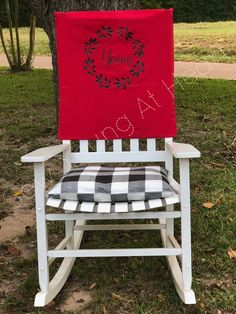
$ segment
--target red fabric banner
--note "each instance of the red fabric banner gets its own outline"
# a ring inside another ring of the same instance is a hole
[[[114,11],[90,12],[86,11],[78,12],[55,13],[58,60],[60,105],[58,138],[63,139],[98,139],[172,137],[176,136],[176,123],[174,103],[174,92],[173,22],[173,9],[165,10]]]

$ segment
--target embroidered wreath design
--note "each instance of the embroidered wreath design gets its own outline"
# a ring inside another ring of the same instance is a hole
[[[96,36],[94,38],[90,38],[86,43],[85,41],[84,50],[86,57],[84,69],[88,74],[94,77],[100,88],[109,88],[113,86],[119,89],[127,89],[131,84],[134,77],[138,78],[141,73],[144,73],[144,64],[143,60],[144,52],[144,44],[139,40],[133,38],[133,32],[129,31],[128,27],[119,27],[117,31],[115,31],[110,27],[103,26],[96,32]],[[95,59],[93,58],[93,54],[99,45],[99,41],[102,41],[108,38],[111,38],[116,35],[121,39],[127,42],[131,42],[132,46],[133,56],[135,56],[137,61],[132,66],[130,69],[130,76],[124,77],[108,78],[103,74],[97,72],[95,63]]]

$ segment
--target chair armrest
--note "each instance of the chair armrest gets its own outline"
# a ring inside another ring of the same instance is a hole
[[[166,143],[166,146],[168,150],[172,153],[175,158],[197,158],[201,156],[201,154],[199,150],[198,150],[193,146],[189,144],[187,144],[171,142],[172,143]]]
[[[40,148],[21,157],[21,162],[44,162],[55,156],[60,153],[63,152],[71,146],[68,144],[59,144],[61,145],[57,145],[48,147]]]

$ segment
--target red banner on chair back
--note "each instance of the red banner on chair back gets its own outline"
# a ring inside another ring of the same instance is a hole
[[[172,137],[176,136],[176,123],[174,103],[174,90],[173,26],[172,9],[166,10],[109,11],[95,12],[77,12],[55,13],[56,21],[56,29],[59,75],[60,110],[59,117],[59,131],[58,138],[63,139],[98,139]]]

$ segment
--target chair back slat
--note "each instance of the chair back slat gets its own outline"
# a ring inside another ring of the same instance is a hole
[[[130,142],[130,151],[135,152],[135,151],[139,151],[139,139],[131,139]]]
[[[122,140],[120,139],[117,139],[113,140],[113,151],[116,152],[121,152],[122,150]]]
[[[84,152],[82,153],[87,152],[89,151],[88,140],[80,140],[80,152]]]
[[[155,151],[156,149],[156,139],[154,138],[149,138],[151,139],[147,139],[147,150],[150,151]]]
[[[134,139],[126,140],[116,139],[112,141],[99,140],[95,141],[81,140],[79,142],[80,146],[79,153],[76,149],[73,153],[72,151],[67,158],[70,163],[91,163],[122,162],[167,162],[167,166],[171,171],[171,160],[168,159],[167,153],[161,142],[171,141],[171,138],[160,140],[159,139],[160,145],[157,146],[156,139],[152,138],[147,139]]]
[[[131,139],[130,142],[130,151],[133,152],[138,152],[139,150],[139,139]]]
[[[97,140],[96,143],[97,152],[105,152],[106,151],[105,140]]]

